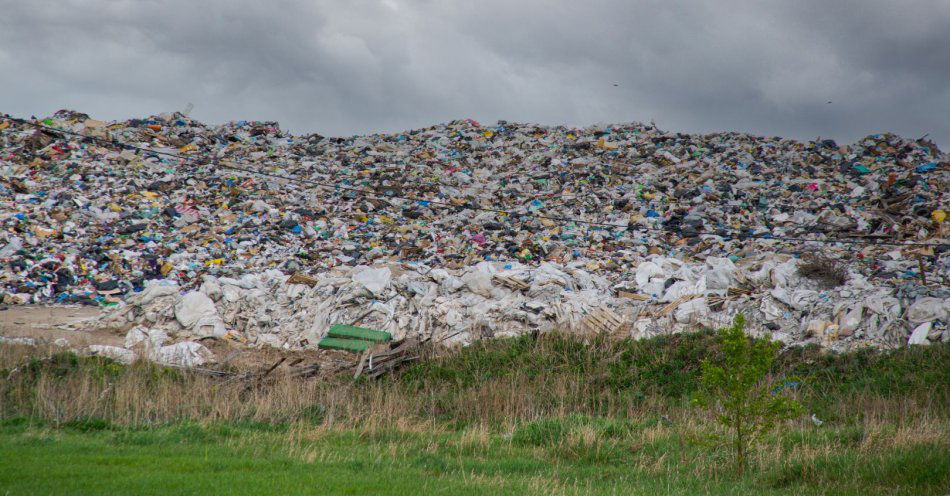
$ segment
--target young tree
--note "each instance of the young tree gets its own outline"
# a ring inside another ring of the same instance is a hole
[[[718,338],[722,347],[723,357],[722,362],[714,364],[708,358],[702,362],[702,391],[695,400],[698,405],[710,408],[719,420],[731,433],[737,472],[741,474],[746,466],[749,449],[758,436],[773,427],[775,422],[800,415],[801,407],[794,399],[770,392],[764,379],[776,356],[780,344],[765,338],[750,338],[744,334],[745,316],[738,314],[731,327],[720,329]]]

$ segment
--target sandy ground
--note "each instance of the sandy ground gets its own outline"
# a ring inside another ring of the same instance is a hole
[[[66,339],[72,347],[80,347],[92,344],[101,344],[122,346],[125,337],[117,330],[103,329],[92,329],[83,323],[100,315],[101,310],[97,307],[81,306],[31,306],[9,306],[6,310],[0,311],[0,336],[11,337],[31,337],[38,340],[51,342],[61,338]]]
[[[127,328],[96,328],[88,324],[103,312],[98,308],[86,306],[9,306],[0,312],[0,337],[31,337],[40,342],[51,343],[58,339],[65,339],[71,348],[82,348],[91,344],[123,346]],[[355,366],[358,356],[342,352],[319,350],[287,351],[270,348],[247,348],[231,341],[205,339],[200,341],[213,352],[218,362],[225,362],[232,367],[243,370],[269,367],[285,357],[285,364],[295,364],[319,363],[338,367]]]

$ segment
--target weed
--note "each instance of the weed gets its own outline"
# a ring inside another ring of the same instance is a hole
[[[79,418],[64,422],[61,426],[66,429],[74,430],[80,432],[91,432],[112,430],[114,427],[111,422],[103,419],[95,418]]]
[[[327,410],[325,406],[319,403],[314,403],[303,408],[296,418],[316,425],[321,424],[325,421],[327,414]]]

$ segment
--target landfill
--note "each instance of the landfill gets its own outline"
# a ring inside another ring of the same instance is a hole
[[[65,109],[45,119],[0,119],[0,275],[3,304],[83,304],[109,309],[94,325],[128,327],[127,347],[97,351],[129,361],[132,347],[160,362],[196,364],[212,359],[193,340],[166,346],[168,341],[216,337],[256,346],[313,349],[334,323],[363,326],[452,346],[489,338],[550,331],[605,332],[636,338],[721,326],[739,312],[746,314],[750,332],[795,344],[814,343],[831,349],[884,348],[950,340],[950,228],[946,219],[950,194],[950,155],[928,140],[877,133],[847,145],[821,138],[806,142],[731,132],[692,134],[662,131],[652,124],[630,123],[572,128],[500,121],[490,126],[468,119],[400,133],[342,137],[288,134],[273,122],[238,121],[207,126],[179,112],[108,123]],[[801,271],[811,256],[819,256],[842,271],[842,280],[832,285]]]

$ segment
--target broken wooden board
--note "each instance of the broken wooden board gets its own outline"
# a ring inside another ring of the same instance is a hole
[[[602,305],[589,313],[585,318],[582,323],[584,327],[595,332],[613,334],[619,331],[623,323],[623,319],[607,307]]]
[[[620,290],[622,291],[618,291],[618,297],[630,299],[637,301],[648,301],[652,298],[650,296],[642,294],[633,293]]]
[[[663,317],[668,315],[672,312],[682,304],[694,299],[703,297],[703,294],[694,294],[690,295],[685,295],[680,297],[663,307],[654,314],[658,317]]]
[[[356,370],[354,377],[364,374],[370,378],[375,378],[387,372],[394,370],[401,365],[417,359],[421,356],[421,349],[420,342],[415,339],[407,339],[397,343],[387,343],[379,344],[369,349],[364,353]]]
[[[748,295],[752,293],[751,289],[742,288],[738,287],[731,287],[727,289],[727,297],[736,297]]]
[[[493,276],[493,279],[501,285],[517,291],[526,290],[531,286],[520,280],[511,277],[498,275],[497,274]]]
[[[306,274],[301,273],[297,272],[290,277],[287,281],[287,284],[305,284],[311,287],[315,286],[318,282],[318,280]]]

